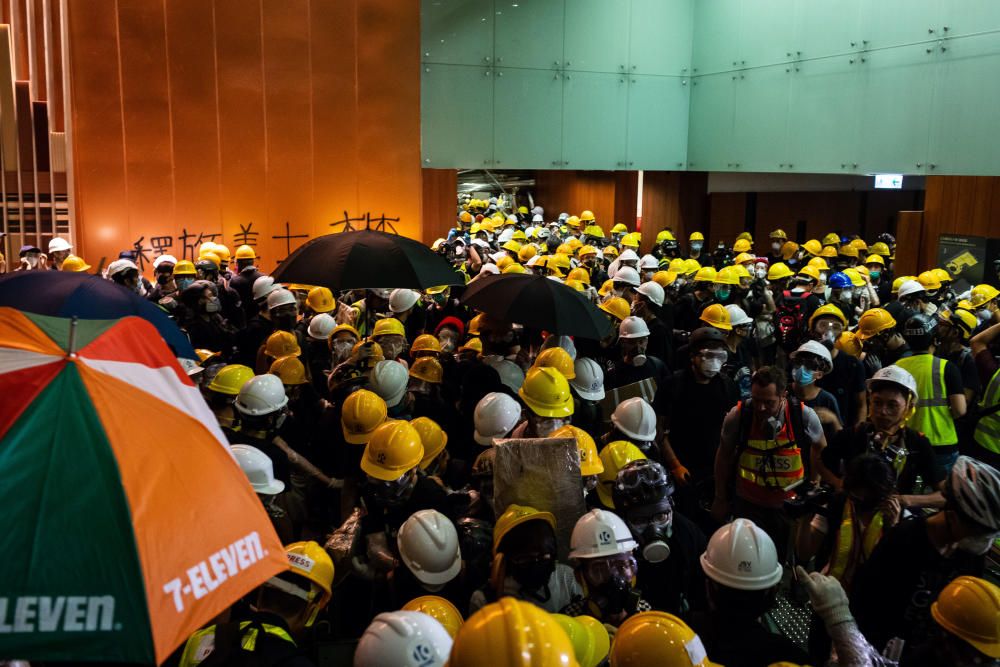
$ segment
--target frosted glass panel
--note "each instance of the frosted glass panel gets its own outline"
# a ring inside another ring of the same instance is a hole
[[[493,80],[491,70],[483,67],[425,64],[422,71],[421,112],[423,166],[435,168],[480,168],[492,164],[493,132],[492,114],[488,110],[493,108]],[[460,92],[460,99],[456,99],[456,92]]]
[[[569,69],[595,72],[622,72],[628,63],[629,51],[628,40],[630,3],[620,0],[567,0],[566,5],[564,59]]]
[[[731,163],[735,162],[732,144],[734,108],[734,91],[735,83],[728,72],[700,77],[694,81],[691,93],[691,111],[689,123],[689,131],[688,168],[694,170],[729,170]]]
[[[629,62],[631,72],[641,74],[666,74],[677,75],[690,74],[694,5],[689,2],[670,2],[662,0],[632,0],[631,7],[630,53]]]
[[[789,133],[788,161],[793,163],[793,171],[847,173],[855,171],[858,161],[858,110],[861,106],[861,62],[845,55],[799,63],[799,71],[794,73],[790,80],[791,87],[788,119]]]
[[[628,84],[624,76],[616,74],[574,72],[566,75],[563,100],[563,148],[564,166],[573,169],[622,169],[625,159],[627,88]]]
[[[466,0],[425,0],[421,5],[421,55],[423,60],[431,62],[474,65],[487,63],[487,58],[493,57],[493,39],[494,13],[492,0],[484,0],[473,2]]]
[[[562,60],[563,50],[564,0],[522,0],[501,2],[497,0],[495,16],[496,28],[495,55],[498,66],[549,69],[557,67],[556,62]]]
[[[868,30],[862,30],[860,24],[860,16],[862,0],[795,0],[795,32],[791,50],[802,52],[801,58],[814,58],[860,50],[865,47],[860,43],[870,37],[861,35]]]
[[[693,52],[692,62],[696,74],[708,74],[733,68],[733,61],[739,60],[739,43],[742,0],[698,0],[695,4],[695,14]]]
[[[628,92],[628,126],[627,153],[628,169],[650,169],[671,170],[684,169],[686,165],[690,84],[689,80],[676,77],[667,77],[636,75],[631,77]]]
[[[735,87],[733,146],[734,158],[738,170],[761,171],[776,171],[788,169],[787,165],[790,161],[787,152],[787,126],[790,74],[784,65],[748,70],[733,75]]]
[[[795,3],[789,0],[744,0],[740,25],[740,46],[736,66],[754,66],[769,65],[789,60],[788,52],[794,54],[796,47],[794,36],[795,16]]]
[[[527,168],[550,169],[558,167],[561,160],[562,108],[563,84],[558,75],[551,71],[522,69],[500,68],[495,79],[494,130],[494,155],[496,168]]]

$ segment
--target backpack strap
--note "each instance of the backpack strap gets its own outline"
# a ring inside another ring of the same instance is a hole
[[[792,435],[796,444],[800,449],[802,453],[802,460],[805,479],[811,479],[811,458],[810,456],[812,444],[808,439],[804,423],[804,405],[796,396],[790,395],[788,399],[788,408]]]
[[[736,456],[739,457],[747,445],[749,433],[752,423],[752,403],[751,399],[737,401],[737,407],[739,411],[738,433],[738,437],[736,445]]]

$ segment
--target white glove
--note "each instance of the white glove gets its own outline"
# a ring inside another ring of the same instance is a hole
[[[823,621],[828,629],[845,622],[850,622],[854,620],[849,608],[849,602],[846,594],[839,581],[832,577],[826,576],[817,572],[811,573],[806,572],[801,566],[796,566],[796,571],[800,580],[808,593],[813,608]]]

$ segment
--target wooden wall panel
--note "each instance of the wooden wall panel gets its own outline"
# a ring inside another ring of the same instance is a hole
[[[643,250],[648,251],[655,241],[656,234],[664,229],[671,229],[682,246],[686,248],[687,238],[694,231],[704,231],[706,227],[707,193],[707,174],[703,172],[669,172],[645,171],[643,177],[643,203],[642,208]]]
[[[423,241],[429,244],[439,237],[447,237],[448,231],[455,226],[457,207],[457,171],[446,169],[426,169],[422,169]]]
[[[956,234],[1000,238],[1000,177],[986,176],[931,176],[926,178],[926,189],[923,222],[922,242],[917,260],[922,267],[933,266],[936,261],[938,248],[938,239],[941,234]]]
[[[746,206],[746,193],[713,193],[710,198],[709,206],[708,225],[702,231],[706,237],[705,248],[710,253],[720,240],[730,245],[735,241],[735,237],[745,230]]]
[[[896,275],[916,275],[921,271],[936,265],[932,263],[926,263],[922,258],[922,246],[926,240],[926,229],[923,211],[902,211],[898,213],[897,228],[897,251],[894,262],[894,270]],[[936,240],[933,245],[936,249]]]
[[[584,210],[591,210],[606,233],[615,222],[616,204],[615,172],[605,171],[570,171],[540,170],[536,174],[537,201],[546,209],[546,219],[555,219],[559,212],[564,211],[577,216]],[[624,221],[631,231],[635,225],[633,219]],[[632,210],[635,211],[634,198]]]

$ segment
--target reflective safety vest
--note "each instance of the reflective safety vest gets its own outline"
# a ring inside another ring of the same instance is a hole
[[[739,496],[753,503],[764,506],[779,507],[791,493],[787,488],[803,479],[805,472],[802,459],[802,451],[795,439],[789,402],[786,404],[784,422],[779,432],[771,439],[765,438],[761,427],[752,420],[752,414],[745,417],[751,420],[745,443],[739,443],[737,491]],[[741,401],[738,407],[742,415],[743,405]]]
[[[881,511],[877,511],[869,525],[862,530],[854,515],[853,501],[847,500],[844,506],[841,522],[830,559],[828,574],[838,580],[847,590],[858,567],[866,561],[883,536],[884,517]],[[859,545],[859,532],[861,539]]]
[[[993,408],[992,412],[981,417],[976,427],[974,434],[975,441],[986,450],[1000,454],[1000,412],[994,408],[1000,404],[1000,369],[993,376],[988,383],[980,406],[981,410],[989,410]]]
[[[195,667],[203,662],[216,650],[216,625],[211,625],[196,632],[188,639],[179,663],[179,667]],[[281,627],[269,624],[259,624],[248,621],[239,622],[239,646],[242,651],[251,653],[255,651],[259,633],[258,628],[262,628],[264,632],[288,642],[295,648],[295,642],[288,632]]]
[[[915,379],[918,391],[918,397],[915,414],[906,422],[909,427],[923,433],[934,446],[943,446],[956,445],[958,440],[947,397],[944,375],[946,361],[934,355],[924,353],[902,358],[895,364],[909,372]]]

